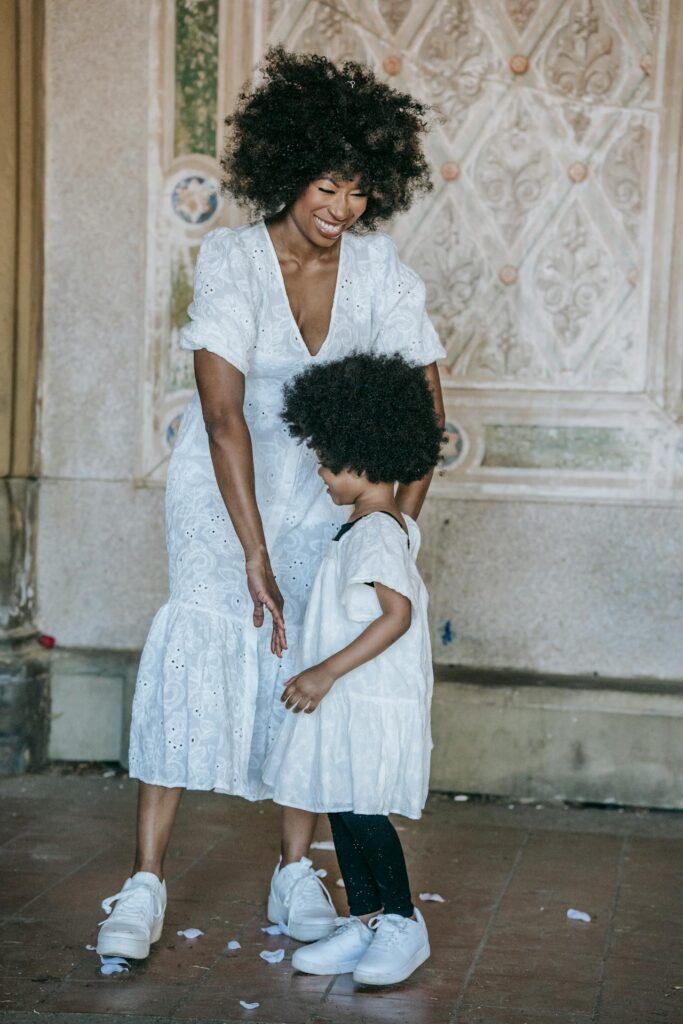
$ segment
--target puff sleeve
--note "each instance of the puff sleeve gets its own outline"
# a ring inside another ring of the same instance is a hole
[[[180,347],[189,350],[206,349],[229,362],[244,374],[248,373],[251,353],[255,343],[257,327],[248,256],[244,252],[235,232],[222,227],[206,234],[202,241],[196,263],[193,300],[188,309],[190,321],[180,332]]]
[[[348,617],[354,621],[370,621],[378,617],[381,611],[375,590],[367,583],[379,583],[407,597],[415,609],[418,597],[417,573],[406,535],[397,522],[383,513],[374,513],[357,523],[339,542],[343,546],[339,552],[338,594]]]
[[[375,251],[374,260],[376,275],[375,294],[379,296],[373,315],[373,334],[375,351],[385,354],[400,353],[407,361],[419,365],[427,365],[445,356],[446,352],[425,309],[426,291],[424,283],[417,273],[400,261],[395,244],[389,236],[379,233],[373,239]]]

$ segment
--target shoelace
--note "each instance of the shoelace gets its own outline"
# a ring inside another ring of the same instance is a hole
[[[346,930],[355,925],[359,920],[358,918],[353,916],[348,918],[338,917],[335,920],[335,929],[329,937],[329,938],[333,938],[341,934]]]
[[[155,917],[161,913],[161,902],[159,896],[147,885],[134,885],[117,893],[103,900],[101,905],[107,916],[99,925],[103,925],[114,908],[114,904],[117,903],[116,910],[117,915],[123,918],[133,918],[137,916],[136,912],[143,911],[147,916],[150,910],[149,899],[153,901],[152,912]]]
[[[324,869],[316,871],[309,869],[306,873],[293,880],[288,891],[288,898],[291,907],[295,898],[300,899],[302,903],[310,905],[318,900],[321,890],[330,907],[336,914],[336,909],[326,888],[321,879],[321,873]]]
[[[368,927],[375,932],[372,946],[377,949],[390,949],[399,938],[408,926],[408,919],[394,914],[390,915],[382,915],[374,918],[369,922]]]

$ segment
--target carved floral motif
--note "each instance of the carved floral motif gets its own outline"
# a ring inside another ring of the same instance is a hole
[[[549,189],[552,176],[552,163],[549,149],[535,127],[535,120],[518,99],[508,110],[502,122],[484,144],[477,158],[474,170],[474,180],[481,198],[492,211],[505,241],[511,243],[519,236],[532,209],[537,206]]]
[[[481,328],[481,337],[468,364],[468,374],[479,378],[494,379],[506,378],[513,379],[517,382],[544,379],[546,375],[541,358],[533,345],[522,335],[519,318],[507,302],[487,327]]]
[[[538,7],[539,0],[506,0],[506,5],[507,12],[516,29],[520,34],[524,31],[534,15]]]
[[[349,18],[340,11],[326,5],[318,4],[312,24],[306,29],[293,48],[309,52],[323,54],[334,61],[343,62],[347,60],[364,61],[368,60],[368,55]]]
[[[549,44],[545,60],[546,75],[550,88],[568,97],[597,99],[606,97],[614,91],[619,72],[621,48],[618,38],[611,30],[604,16],[594,0],[575,0],[570,9],[569,17],[552,38]]]
[[[482,97],[484,77],[489,67],[490,56],[489,45],[484,34],[477,27],[469,0],[453,0],[444,6],[438,19],[426,35],[420,47],[418,55],[424,66],[423,82],[431,93],[433,100],[447,117],[449,122],[447,130],[451,136],[455,135],[470,109]]]
[[[378,0],[378,7],[383,18],[393,34],[399,30],[409,11],[411,6],[411,0]]]
[[[554,351],[562,371],[573,371],[578,367],[585,353],[585,335],[588,327],[609,298],[610,273],[607,254],[592,233],[590,223],[575,202],[560,220],[555,236],[541,250],[535,267],[535,281],[543,307],[550,317],[555,331],[555,339],[549,341],[549,348]]]
[[[660,12],[660,0],[638,0],[638,7],[643,18],[654,35],[658,27]]]
[[[442,341],[449,353],[448,363],[452,365],[472,335],[472,317],[478,292],[486,272],[485,263],[476,245],[465,233],[453,207],[449,203],[438,211],[438,216],[432,221],[436,228],[410,261],[419,268],[427,289],[427,307]]]
[[[621,215],[625,226],[634,240],[637,238],[642,209],[643,184],[645,175],[646,157],[649,144],[649,133],[643,125],[632,125],[626,133],[620,135],[608,150],[605,160],[602,177],[605,190],[610,201]]]

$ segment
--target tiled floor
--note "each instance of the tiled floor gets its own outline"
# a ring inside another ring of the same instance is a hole
[[[0,1022],[70,1024],[249,1021],[265,1024],[375,1024],[683,1024],[683,814],[556,808],[476,802],[456,803],[444,796],[432,797],[422,822],[399,821],[416,892],[439,892],[446,903],[421,903],[430,931],[433,957],[409,982],[392,990],[357,989],[349,977],[317,978],[293,973],[289,962],[294,942],[264,935],[264,899],[278,844],[278,810],[210,794],[188,794],[181,808],[167,867],[170,899],[163,936],[147,962],[134,965],[129,975],[102,978],[97,956],[85,947],[95,941],[100,899],[117,891],[129,867],[133,834],[135,787],[126,777],[104,778],[101,773],[66,774],[55,772],[0,782],[0,957],[1,963]],[[333,852],[319,851],[316,863],[328,869],[332,892],[342,911],[344,902]],[[260,949],[285,947],[285,961],[269,966],[258,957]],[[590,912],[591,924],[567,921],[569,906]],[[206,933],[193,943],[177,936],[178,929],[197,927]],[[242,1010],[239,999],[260,1002],[258,1010]],[[228,953],[226,942],[238,938],[242,948]],[[321,820],[319,838],[329,835]]]

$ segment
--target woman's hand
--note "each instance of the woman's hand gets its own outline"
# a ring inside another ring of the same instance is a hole
[[[286,708],[296,713],[303,711],[309,715],[314,711],[335,683],[336,678],[324,664],[312,667],[292,677],[285,685],[284,691],[280,699],[285,704]]]
[[[264,606],[268,609],[272,618],[271,652],[282,658],[282,652],[287,649],[286,633],[283,610],[284,600],[278,587],[267,555],[262,553],[246,559],[246,569],[248,589],[254,605],[253,616],[253,624],[258,629],[264,624]]]

